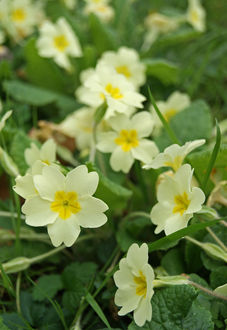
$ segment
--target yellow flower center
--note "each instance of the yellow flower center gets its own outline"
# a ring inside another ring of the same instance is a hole
[[[64,220],[68,219],[71,215],[71,214],[75,214],[79,212],[81,209],[80,204],[79,204],[76,192],[57,191],[55,194],[55,200],[52,202],[50,207],[53,212],[57,212],[58,213],[60,218]]]
[[[185,191],[182,195],[178,195],[174,197],[175,207],[173,209],[173,213],[180,213],[182,216],[187,209],[190,203],[190,200],[188,199],[188,195]]]
[[[146,279],[143,273],[142,272],[141,270],[140,273],[139,271],[140,276],[134,276],[134,281],[136,284],[136,293],[137,295],[145,297],[147,292],[147,284]]]
[[[43,160],[42,162],[48,165],[50,165],[50,162],[47,160]]]
[[[124,96],[120,93],[120,89],[117,87],[113,87],[111,83],[108,83],[105,88],[106,92],[109,94],[110,94],[111,97],[115,99],[120,99]]]
[[[24,9],[20,8],[13,10],[11,16],[12,14],[12,20],[15,21],[20,22],[24,21],[26,17],[26,13]]]
[[[163,115],[163,116],[166,120],[167,122],[178,112],[174,109],[170,109],[164,114]]]
[[[131,77],[131,73],[126,65],[124,65],[116,67],[116,71],[120,74],[123,74],[126,78],[130,78]]]
[[[199,20],[199,16],[197,11],[196,10],[192,10],[191,13],[191,19],[193,22],[197,22]]]
[[[165,162],[164,165],[166,166],[171,167],[175,170],[173,171],[177,171],[180,167],[182,163],[183,158],[180,156],[176,156],[173,161],[174,162],[168,161],[170,162]]]
[[[119,135],[114,141],[116,144],[121,146],[123,151],[127,152],[131,150],[131,148],[134,148],[138,146],[139,144],[139,142],[137,136],[137,131],[133,129],[134,130],[128,130],[122,129]]]
[[[68,47],[69,43],[66,37],[64,36],[66,35],[61,34],[63,35],[59,35],[55,37],[54,38],[54,45],[58,50],[62,52]]]

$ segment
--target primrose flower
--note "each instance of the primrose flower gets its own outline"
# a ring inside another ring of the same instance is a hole
[[[91,13],[95,14],[101,20],[105,22],[106,22],[110,21],[113,17],[114,15],[114,11],[112,7],[108,5],[108,2],[110,1],[104,0],[86,0],[86,4],[87,3],[84,9],[84,13],[87,15],[89,15]]]
[[[175,144],[172,145],[166,148],[163,153],[159,153],[154,160],[149,164],[142,167],[145,169],[151,169],[149,168],[157,169],[161,167],[172,167],[173,170],[176,171],[180,168],[184,159],[190,152],[199,147],[205,143],[205,139],[199,139],[201,140],[196,140],[188,142],[187,142],[182,146]]]
[[[130,246],[126,258],[121,259],[119,265],[119,269],[114,275],[114,279],[115,283],[118,288],[115,295],[115,304],[122,307],[118,313],[121,316],[134,311],[133,316],[136,324],[140,327],[144,325],[146,321],[151,321],[152,315],[152,311],[151,298],[154,292],[153,287],[154,273],[152,267],[148,263],[148,246],[144,242],[140,247],[135,243]]]
[[[153,126],[151,115],[147,112],[143,111],[136,114],[130,119],[125,115],[121,114],[114,116],[108,122],[113,131],[100,133],[98,137],[97,149],[103,152],[111,152],[112,154],[110,158],[110,164],[114,171],[123,171],[124,173],[128,173],[135,159],[139,160],[146,163],[151,160],[157,155],[158,149],[155,143],[145,138],[151,134]]]
[[[191,184],[193,172],[189,164],[185,164],[172,176],[166,176],[164,180],[159,184],[157,191],[157,196],[158,202],[152,209],[150,214],[152,223],[156,225],[155,233],[157,234],[164,230],[166,235],[168,235],[187,226],[189,220],[193,217],[193,213],[200,211],[205,200],[205,196],[203,192],[200,188],[196,187],[191,188]]]
[[[79,150],[83,150],[89,148],[90,148],[92,141],[92,137],[93,125],[95,109],[93,108],[83,107],[70,114],[72,115],[67,116],[65,120],[59,124],[59,126],[63,133],[64,133],[76,139],[76,143]]]
[[[158,101],[156,102],[159,109],[162,114],[166,120],[167,122],[178,113],[182,111],[187,107],[190,105],[190,99],[188,95],[177,91],[175,91],[168,97],[167,101]],[[155,124],[155,134],[159,134],[162,126],[162,124],[160,120],[153,107],[152,105],[150,108]]]
[[[147,31],[145,35],[145,40],[143,45],[143,49],[146,50],[153,44],[160,34],[164,34],[173,31],[177,29],[179,25],[179,20],[180,19],[167,16],[160,13],[151,13],[146,17],[145,21],[145,25],[147,29]]]
[[[25,221],[29,225],[37,227],[47,225],[48,233],[53,245],[57,247],[63,243],[67,246],[71,246],[76,240],[80,232],[80,227],[89,228],[96,228],[101,226],[106,223],[107,218],[104,212],[109,208],[104,202],[92,196],[95,192],[97,188],[99,178],[97,172],[88,172],[86,165],[81,165],[71,171],[65,176],[57,168],[50,166],[45,166],[42,171],[42,175],[34,175],[33,179],[35,187],[37,191],[37,196],[27,199],[22,207],[22,211],[26,217]]]
[[[49,165],[55,162],[56,160],[56,145],[53,139],[49,139],[42,145],[40,149],[35,145],[37,144],[32,143],[30,148],[27,148],[25,151],[25,158],[26,162],[30,167],[38,160],[47,165]]]
[[[41,57],[53,58],[56,63],[67,70],[71,70],[71,65],[68,57],[82,57],[82,52],[81,47],[77,37],[70,26],[65,19],[62,17],[57,20],[56,25],[48,21],[44,22],[40,29],[40,36],[37,42],[38,52]]]
[[[32,1],[28,0],[13,0],[5,2],[7,5],[5,15],[6,13],[5,19],[4,17],[3,23],[4,27],[9,34],[13,37],[15,41],[19,41],[24,38],[33,33],[35,27],[42,21],[43,17],[42,5],[40,1],[36,3],[32,3]]]
[[[109,118],[115,114],[115,112],[127,113],[131,114],[133,107],[139,108],[143,107],[142,103],[145,99],[144,96],[136,92],[134,86],[123,75],[119,74],[112,68],[102,65],[98,65],[94,73],[89,75],[88,79],[84,83],[86,90],[80,92],[80,100],[86,104],[92,105],[96,107],[102,104],[106,100],[108,107],[106,112],[105,119]]]
[[[77,0],[63,0],[64,3],[66,7],[72,10],[73,9],[74,9],[77,3]]]
[[[137,52],[133,49],[125,47],[121,47],[117,52],[112,51],[108,51],[104,53],[98,63],[102,65],[107,65],[105,66],[111,67],[116,70],[116,72],[123,75],[137,88],[141,86],[145,83],[146,79],[145,72],[146,68],[144,64],[140,62],[139,56]]]
[[[206,28],[205,23],[205,21],[206,13],[204,9],[201,5],[200,0],[189,0],[189,4],[186,16],[187,16],[187,20],[194,28],[195,29],[201,32],[204,32]]]

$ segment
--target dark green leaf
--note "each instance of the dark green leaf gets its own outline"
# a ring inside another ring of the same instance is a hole
[[[23,176],[28,168],[28,166],[25,161],[24,154],[25,149],[30,147],[31,141],[27,135],[21,130],[15,135],[14,136],[11,144],[10,153],[13,159],[17,165],[20,171],[20,174]]]
[[[89,292],[88,294],[87,292],[86,299],[87,301],[97,314],[99,317],[108,328],[108,329],[112,329],[109,324],[109,323],[102,310],[96,301]]]
[[[34,300],[41,301],[45,300],[48,296],[48,298],[53,298],[59,290],[61,290],[63,286],[62,283],[60,275],[42,275],[38,280],[37,284],[33,289],[33,296]]]

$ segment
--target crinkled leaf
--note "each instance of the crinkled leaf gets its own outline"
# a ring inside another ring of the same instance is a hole
[[[210,108],[208,106],[203,100],[197,100],[199,101],[192,102],[191,105],[171,118],[169,123],[171,127],[175,134],[182,144],[188,141],[190,141],[203,138],[207,139],[211,137],[212,129],[212,120]],[[161,150],[167,147],[171,142],[168,137],[167,132],[163,131],[159,137],[155,138],[155,141]]]
[[[59,290],[61,290],[63,286],[62,282],[61,277],[60,275],[43,275],[38,279],[37,284],[33,289],[33,296],[34,300],[38,301],[42,301],[46,299],[47,297],[49,298],[53,298]]]

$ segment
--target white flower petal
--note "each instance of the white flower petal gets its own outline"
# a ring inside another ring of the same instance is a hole
[[[131,150],[132,154],[134,158],[139,160],[145,163],[150,163],[154,157],[158,154],[159,151],[155,143],[154,142],[147,139],[143,139],[139,141],[139,145]]]
[[[126,314],[136,309],[142,297],[138,295],[136,295],[135,290],[135,288],[128,288],[126,289],[118,289],[115,295],[115,299],[114,300],[116,305],[119,306],[123,306],[118,313],[121,316]]]
[[[101,200],[94,197],[89,196],[83,199],[79,199],[79,204],[80,202],[81,209],[76,215],[78,222],[81,227],[88,228],[95,228],[99,227],[103,225],[107,222],[107,218],[105,214],[102,212],[105,212],[108,208],[108,206]]]
[[[146,111],[142,111],[142,112],[137,113],[132,117],[131,124],[131,128],[136,130],[138,132],[138,136],[141,138],[144,137],[148,137],[151,133],[153,129],[154,123],[154,122],[150,113]]]
[[[114,280],[117,287],[121,289],[127,288],[133,283],[133,279],[134,277],[129,266],[128,265],[126,258],[122,258],[119,264],[119,269],[118,271],[114,273]]]
[[[166,219],[165,228],[164,230],[166,235],[172,234],[173,233],[177,231],[186,227],[189,221],[192,217],[194,215],[190,214],[190,215],[188,214],[180,215],[180,213],[175,213],[173,216]]]
[[[40,226],[44,226],[48,224],[53,223],[56,219],[58,215],[58,214],[52,211],[50,207],[50,203],[49,202],[42,199],[38,196],[30,199],[26,200],[23,206],[22,207],[22,212],[26,215],[26,219],[25,222],[29,225],[37,227]]]
[[[56,144],[53,139],[48,139],[42,146],[40,152],[41,160],[45,162],[46,161],[50,163],[54,162],[56,159]]]
[[[106,133],[102,133],[98,134],[98,142],[96,146],[96,148],[102,152],[109,153],[107,152],[111,152],[116,148],[116,144],[114,141],[117,137],[118,136],[117,133],[113,132],[104,132]]]
[[[16,193],[25,199],[31,198],[37,195],[37,193],[36,193],[33,181],[33,178],[31,174],[27,174],[24,176],[19,176],[15,179],[16,183],[16,184],[13,188]]]
[[[55,193],[58,191],[64,191],[65,189],[65,178],[64,176],[57,168],[49,166],[45,166],[42,171],[42,175],[34,175],[34,185],[41,197],[50,201],[53,201],[55,197]]]
[[[76,168],[68,173],[66,177],[66,190],[70,192],[70,191],[74,191],[79,195],[81,196],[86,195],[93,195],[97,188],[99,180],[99,176],[96,172],[92,172],[88,173],[88,169],[85,165],[81,165]]]
[[[155,234],[157,234],[164,230],[166,221],[169,217],[171,218],[173,214],[172,215],[172,210],[170,205],[169,202],[167,206],[166,206],[161,203],[157,203],[152,209],[150,214],[152,223],[158,226],[156,227],[155,231]]]
[[[57,247],[63,243],[68,247],[72,246],[76,240],[80,233],[80,227],[77,222],[74,216],[66,220],[63,220],[59,218],[53,223],[48,225],[48,233],[51,239],[52,244],[56,247]]]
[[[142,327],[145,323],[147,321],[151,321],[152,313],[152,307],[151,302],[147,299],[141,299],[141,300],[138,307],[137,308],[134,312],[133,316],[136,324],[140,327]]]
[[[201,189],[197,187],[194,187],[190,195],[190,204],[185,213],[185,214],[189,214],[200,211],[202,207],[202,205],[205,201],[205,195]]]
[[[128,264],[132,269],[136,276],[139,272],[147,262],[148,264],[148,248],[147,244],[143,243],[139,248],[138,244],[135,243],[130,246],[130,247],[127,254],[127,262]]]
[[[110,158],[110,164],[114,171],[118,171],[122,170],[124,173],[128,173],[134,161],[134,160],[130,152],[131,151],[127,152],[123,151],[121,147],[119,145],[113,152]]]

